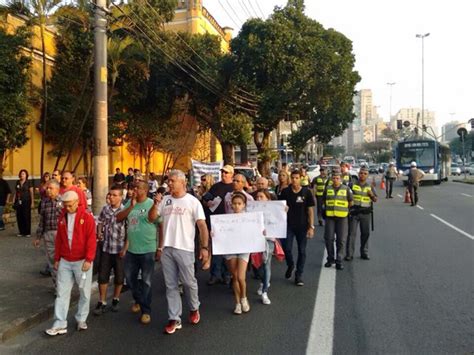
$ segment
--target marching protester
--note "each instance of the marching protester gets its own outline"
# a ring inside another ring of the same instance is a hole
[[[275,195],[276,193],[278,199],[280,200],[281,192],[285,189],[290,185],[290,177],[288,171],[283,169],[279,171],[278,176],[278,183],[275,187]]]
[[[209,208],[213,208],[212,215],[226,214],[224,199],[227,194],[228,193],[233,191],[233,184],[234,168],[230,165],[226,165],[220,170],[221,174],[221,180],[212,186],[209,191],[209,196],[213,199],[208,199],[207,203]],[[211,275],[207,285],[213,285],[220,282],[228,284],[230,283],[230,275],[228,274],[224,259],[221,255],[215,255],[211,260]],[[217,207],[213,205],[217,203]],[[211,249],[212,247],[212,239],[211,241]]]
[[[295,265],[292,252],[293,244],[293,240],[296,239],[298,251],[298,257],[296,265],[295,282],[296,286],[305,286],[302,278],[306,257],[306,251],[307,239],[313,238],[315,229],[314,222],[314,213],[313,208],[315,204],[314,199],[310,190],[300,185],[300,171],[294,170],[291,174],[291,182],[290,186],[283,190],[280,195],[280,200],[285,200],[288,207],[287,218],[287,238],[282,240],[287,266],[287,270],[285,274],[285,279],[290,279],[295,268]]]
[[[43,200],[47,199],[46,188],[46,186],[48,182],[51,178],[49,172],[45,172],[42,176],[40,182],[40,186],[35,190],[39,193],[40,199],[38,206],[38,214],[40,214],[42,203]]]
[[[55,258],[54,268],[57,272],[57,296],[54,309],[54,325],[45,331],[47,335],[54,336],[67,333],[67,316],[69,308],[71,293],[74,282],[78,283],[80,294],[78,309],[75,317],[77,324],[77,331],[86,330],[88,327],[86,322],[89,312],[92,276],[92,265],[96,251],[96,228],[94,218],[84,207],[79,205],[79,195],[74,191],[67,191],[61,197],[64,209],[59,218],[55,243]]]
[[[113,185],[108,194],[109,203],[104,206],[101,211],[98,219],[99,229],[99,238],[102,242],[102,252],[100,257],[98,270],[99,300],[94,312],[95,315],[101,315],[107,311],[107,290],[112,269],[114,272],[114,289],[112,303],[110,309],[114,312],[119,311],[119,304],[120,296],[124,280],[124,265],[123,258],[125,254],[125,240],[126,236],[125,221],[118,222],[116,218],[117,213],[123,208],[122,201],[123,191],[120,185]]]
[[[320,167],[320,174],[314,178],[311,184],[314,190],[314,194],[316,198],[317,212],[318,222],[321,227],[323,224],[323,212],[322,199],[325,187],[328,181],[327,170],[325,167]]]
[[[246,274],[250,253],[242,253],[240,254],[232,254],[224,256],[229,270],[232,275],[232,288],[234,293],[235,305],[233,313],[239,315],[250,311],[250,307],[247,296]],[[231,203],[233,213],[241,213],[245,212],[247,201],[247,196],[241,191],[237,191],[233,193],[232,192]]]
[[[270,196],[270,200],[277,200],[277,196],[272,192],[270,191],[269,186],[269,181],[267,178],[263,177],[259,177],[256,181],[256,189],[252,194],[252,196],[255,200],[257,195],[260,190],[264,190],[268,191]]]
[[[362,259],[369,260],[368,249],[368,241],[370,234],[370,214],[372,213],[373,203],[377,201],[377,196],[374,187],[369,184],[367,180],[369,173],[367,167],[361,167],[358,176],[358,182],[353,183],[351,187],[353,194],[353,205],[350,211],[350,232],[347,242],[346,255],[344,260],[349,261],[353,259],[358,226],[360,226],[360,255]]]
[[[16,184],[16,190],[14,196],[13,205],[16,212],[17,223],[19,231],[18,237],[31,237],[31,211],[34,207],[34,194],[33,187],[29,179],[29,175],[27,170],[21,169],[19,173],[19,179]]]
[[[182,303],[178,283],[182,283],[190,312],[189,321],[192,325],[200,322],[198,287],[194,266],[195,260],[195,242],[196,224],[199,230],[200,243],[199,248],[199,258],[202,262],[204,269],[209,269],[210,265],[209,250],[209,236],[203,208],[198,199],[188,193],[186,189],[186,176],[181,170],[171,170],[168,180],[170,195],[157,194],[154,200],[155,208],[150,209],[148,216],[149,220],[154,220],[161,215],[163,231],[157,250],[157,256],[161,261],[166,288],[166,294],[168,306],[168,315],[169,321],[165,328],[165,333],[172,334],[178,329],[182,328],[181,318],[182,314]]]
[[[39,216],[39,221],[36,233],[36,237],[33,243],[35,247],[39,247],[41,240],[43,240],[45,249],[48,268],[50,271],[53,281],[54,286],[56,286],[56,277],[57,273],[55,269],[53,268],[55,260],[55,241],[57,230],[59,217],[61,213],[63,206],[59,196],[59,183],[54,179],[47,181],[45,188],[46,197],[43,201],[41,210]]]
[[[408,186],[411,202],[411,206],[413,206],[417,205],[418,201],[418,190],[420,183],[421,180],[425,175],[423,171],[417,168],[417,163],[413,161],[410,166],[411,166],[408,175]]]
[[[270,286],[271,274],[271,266],[272,258],[275,247],[275,239],[269,239],[267,236],[266,241],[266,249],[263,255],[263,263],[260,269],[262,276],[262,281],[257,291],[257,293],[261,298],[263,304],[267,305],[272,304],[268,296],[268,291]],[[256,197],[256,201],[267,201],[272,200],[271,196],[269,191],[265,189],[261,189],[257,191]]]
[[[341,174],[340,170],[333,170],[331,178],[332,184],[327,186],[323,195],[323,205],[325,208],[326,219],[325,224],[325,239],[327,254],[327,262],[323,265],[330,268],[335,262],[337,270],[343,270],[343,266],[342,262],[345,252],[345,245],[348,234],[348,220],[349,210],[352,204],[352,192],[347,185],[342,184]],[[334,242],[336,239],[336,254],[334,248]]]
[[[149,198],[153,199],[156,193],[159,186],[156,175],[152,172],[153,173],[150,173],[148,181],[149,190],[148,195]]]
[[[92,206],[92,194],[90,190],[88,188],[88,183],[86,178],[85,177],[81,177],[77,179],[77,184],[78,188],[82,190],[85,195],[87,205],[87,209],[90,210],[91,210]]]
[[[225,212],[228,213],[232,213],[233,211],[232,204],[231,199],[232,201],[232,196],[235,192],[239,192],[245,195],[247,199],[248,200],[253,201],[254,199],[251,194],[247,193],[244,189],[244,188],[247,184],[247,180],[245,176],[242,174],[235,174],[233,178],[233,188],[232,192],[228,192],[225,196],[224,200],[225,208]]]
[[[120,168],[117,167],[116,170],[116,172],[113,178],[113,182],[116,184],[120,184],[124,182],[125,180],[125,175],[121,172]]]
[[[143,181],[135,182],[133,194],[131,198],[120,212],[116,213],[116,221],[121,222],[127,219],[127,228],[126,253],[124,263],[124,267],[127,284],[130,288],[135,302],[130,310],[134,313],[141,313],[140,320],[141,324],[149,324],[151,320],[152,284],[155,262],[155,256],[157,249],[157,220],[149,220],[149,211],[153,206],[153,200],[147,197],[148,191],[148,184]],[[140,281],[138,277],[140,270],[142,279]]]
[[[69,171],[64,171],[61,176],[61,180],[60,195],[62,196],[65,192],[69,191],[73,191],[77,193],[79,197],[79,206],[83,206],[85,209],[88,206],[86,196],[83,190],[77,186],[76,187],[75,180],[75,175],[73,172]]]

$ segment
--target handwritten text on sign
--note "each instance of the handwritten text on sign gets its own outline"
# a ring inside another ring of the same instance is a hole
[[[261,252],[265,251],[266,247],[266,240],[263,234],[264,226],[264,217],[262,212],[253,212],[251,213],[243,213],[216,215],[211,215],[212,243],[212,253],[215,255]]]
[[[262,211],[264,214],[264,222],[266,233],[266,238],[286,238],[287,228],[287,222],[286,201],[247,201],[247,212],[251,212]]]

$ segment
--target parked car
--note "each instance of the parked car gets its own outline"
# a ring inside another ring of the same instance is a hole
[[[451,166],[451,175],[455,176],[456,175],[460,176],[462,171],[461,170],[461,169],[458,164],[454,163],[452,163]]]
[[[310,182],[316,177],[320,175],[320,166],[318,165],[309,165],[307,169],[307,174],[309,178]]]
[[[379,166],[374,164],[370,164],[372,165],[369,165],[368,170],[369,168],[369,174],[378,174],[379,172]]]
[[[254,181],[259,177],[260,177],[260,173],[258,171],[255,167],[247,166],[235,166],[234,169],[234,174],[241,174],[245,176],[249,182],[253,182]]]
[[[473,175],[474,175],[474,163],[469,164],[471,165],[466,166],[466,174]]]

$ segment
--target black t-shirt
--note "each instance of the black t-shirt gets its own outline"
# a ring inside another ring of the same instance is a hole
[[[4,206],[6,205],[6,201],[8,194],[11,194],[11,190],[8,184],[4,179],[0,178],[0,206]]]
[[[31,197],[30,192],[29,190],[32,186],[29,180],[27,180],[21,185],[19,179],[16,184],[16,201],[22,201],[22,203],[30,203],[31,201]]]
[[[288,207],[287,220],[287,225],[293,229],[298,229],[300,230],[309,228],[308,221],[308,207],[315,206],[314,198],[311,192],[308,188],[304,187],[297,193],[293,192],[291,185],[281,192],[280,199],[286,201]]]
[[[121,182],[125,181],[125,175],[122,173],[116,173],[114,176],[113,181],[116,182]]]
[[[214,214],[225,214],[225,207],[224,198],[227,193],[233,191],[233,183],[226,184],[221,181],[215,184],[210,188],[209,192],[214,198],[218,196],[223,200],[221,202],[215,211],[211,213]]]

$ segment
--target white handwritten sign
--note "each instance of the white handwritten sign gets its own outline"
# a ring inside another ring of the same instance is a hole
[[[217,215],[211,215],[212,243],[212,253],[215,255],[261,252],[265,251],[266,247],[266,240],[263,234],[264,226],[264,217],[262,212],[253,212],[251,213],[241,213]]]
[[[287,228],[287,222],[286,201],[248,201],[246,208],[247,212],[254,212],[259,211],[263,212],[264,216],[264,222],[266,233],[266,238],[286,238]]]

